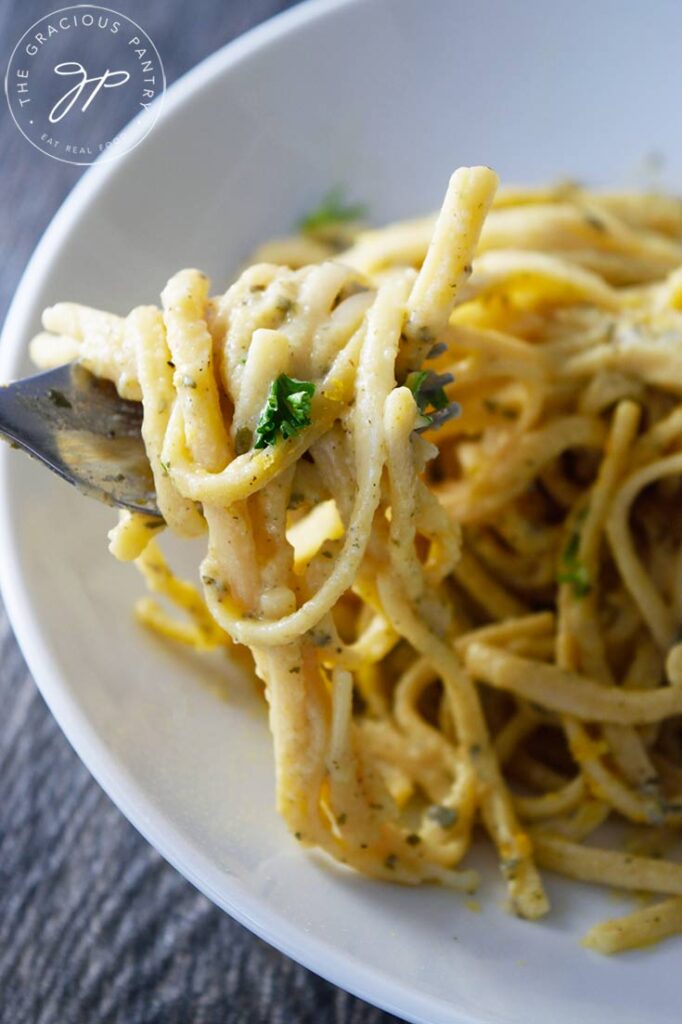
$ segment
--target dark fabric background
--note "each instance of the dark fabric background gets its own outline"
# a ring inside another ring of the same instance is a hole
[[[396,1020],[333,987],[274,951],[214,907],[171,868],[138,835],[89,776],[61,734],[33,684],[0,605],[0,1023],[5,1024],[287,1024],[390,1024]],[[11,296],[35,244],[82,169],[54,161],[34,150],[15,128],[3,97],[0,101],[0,224],[2,228],[2,258],[0,262],[0,320],[4,318]],[[116,9],[137,21],[153,38],[163,59],[169,83],[222,44],[290,4],[270,0],[110,0]],[[70,0],[0,0],[0,53],[3,73],[15,42],[34,21]]]

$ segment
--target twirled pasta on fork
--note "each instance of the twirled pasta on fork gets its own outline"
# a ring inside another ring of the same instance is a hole
[[[656,856],[682,827],[682,508],[682,204],[672,197],[587,191],[576,186],[498,192],[495,172],[481,167],[455,171],[439,215],[378,230],[313,220],[305,237],[268,244],[224,294],[209,298],[209,281],[198,270],[182,270],[165,285],[160,306],[137,307],[125,318],[64,302],[47,310],[32,355],[43,366],[74,358],[144,407],[143,434],[164,522],[124,512],[110,536],[114,555],[137,563],[150,587],[186,613],[179,619],[150,597],[137,605],[140,619],[173,640],[201,648],[246,644],[267,697],[276,759],[278,808],[297,839],[364,873],[404,883],[437,882],[470,892],[478,876],[464,861],[478,823],[495,843],[513,911],[533,920],[549,910],[538,865],[582,880],[663,894],[667,900],[594,928],[587,941],[607,953],[682,930],[682,866]],[[155,537],[164,524],[180,536],[208,535],[199,588],[172,575]],[[585,839],[610,817],[640,826],[640,853],[583,845]]]

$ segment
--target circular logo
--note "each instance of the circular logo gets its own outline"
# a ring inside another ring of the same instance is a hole
[[[129,151],[147,135],[158,118],[165,89],[165,74],[161,59],[154,43],[141,27],[126,16],[106,7],[84,4],[59,9],[35,22],[23,35],[12,52],[5,79],[5,90],[11,114],[18,128],[31,144],[54,159],[80,165],[116,158]]]

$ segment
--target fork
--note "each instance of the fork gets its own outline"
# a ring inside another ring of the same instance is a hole
[[[121,399],[110,382],[99,379],[77,364],[69,364],[0,387],[0,437],[31,455],[87,495],[116,506],[159,517],[153,480],[141,435],[142,407],[140,403]]]

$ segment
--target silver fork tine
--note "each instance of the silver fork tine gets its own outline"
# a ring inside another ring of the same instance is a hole
[[[141,436],[142,408],[140,404],[121,399],[112,384],[98,379],[78,365],[70,364],[0,387],[0,436],[38,459],[64,479],[88,495],[113,505],[158,516],[153,480]]]

